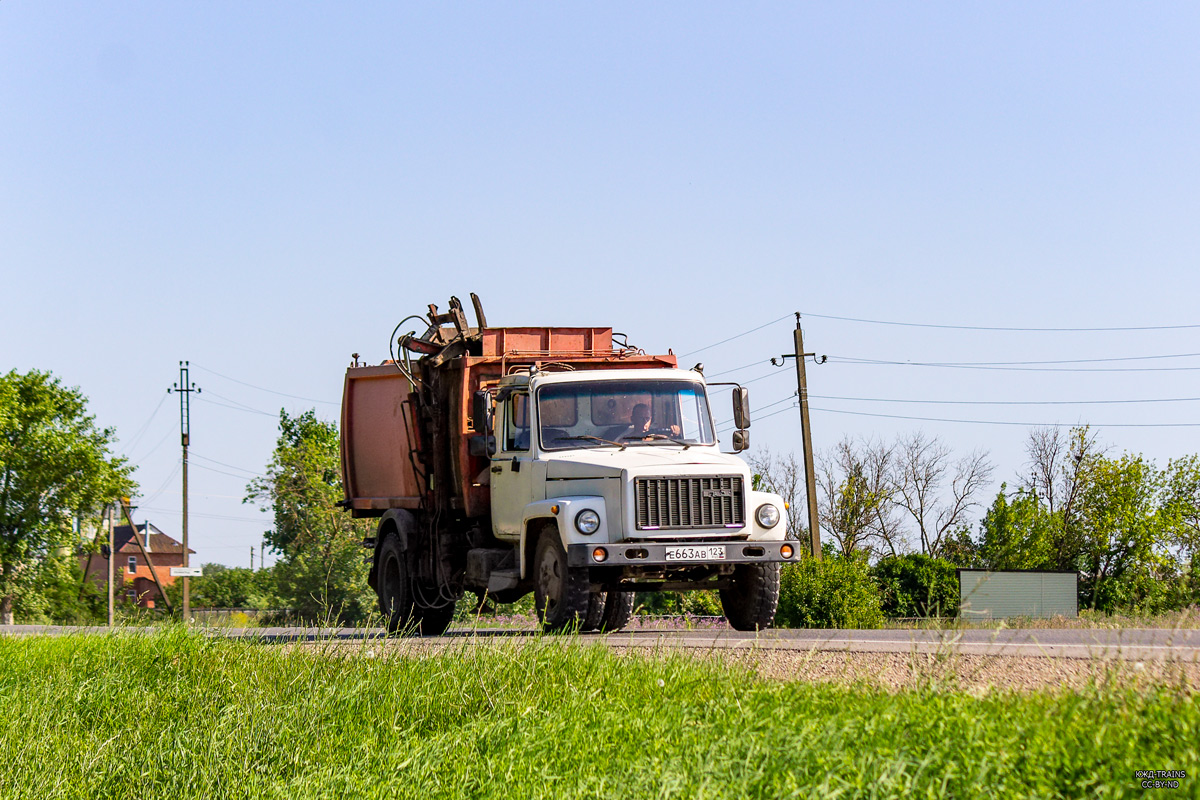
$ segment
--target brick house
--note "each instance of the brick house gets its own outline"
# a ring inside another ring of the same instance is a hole
[[[134,528],[128,525],[114,527],[114,595],[145,608],[153,608],[160,596],[151,571],[156,572],[160,583],[165,587],[173,584],[178,579],[170,575],[170,567],[183,566],[183,549],[180,542],[167,535],[150,523],[145,523]],[[107,566],[104,559],[97,554],[91,558],[90,567],[86,554],[80,557],[81,567],[87,570],[87,577],[103,590],[107,579]],[[149,564],[134,538],[135,534],[149,556]],[[189,555],[196,552],[189,548]]]

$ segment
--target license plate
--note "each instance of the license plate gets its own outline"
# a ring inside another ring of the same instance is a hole
[[[665,548],[664,559],[670,561],[693,561],[724,560],[726,556],[726,546],[713,546],[669,546]]]

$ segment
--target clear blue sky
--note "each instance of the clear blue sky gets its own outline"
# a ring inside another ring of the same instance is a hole
[[[350,352],[378,362],[400,317],[476,290],[494,324],[612,325],[647,350],[689,352],[795,312],[935,324],[1022,327],[1200,326],[1200,8],[1189,3],[923,4],[562,4],[4,3],[0,6],[0,369],[47,369],[86,392],[100,424],[116,426],[143,490],[139,515],[178,535],[178,405],[164,394],[185,358],[204,392],[193,407],[192,540],[201,560],[243,565],[271,518],[240,502],[248,476],[268,461],[279,407],[334,417]],[[1130,372],[1046,372],[848,364],[832,357],[948,362],[1069,360],[1200,353],[1200,328],[1119,332],[979,332],[870,325],[808,317],[805,342],[831,362],[809,370],[812,395],[899,400],[1085,401],[1200,397],[1200,357],[1065,366],[1182,369]],[[968,420],[1145,424],[1200,421],[1200,401],[1114,405],[941,405],[813,399],[817,409]],[[799,448],[798,413],[784,410],[794,373],[762,365],[791,346],[786,319],[696,356],[712,373],[758,363],[731,376],[753,381],[755,447]],[[861,417],[819,410],[812,415],[818,449],[846,435],[887,436],[920,427],[962,452],[984,447],[1011,484],[1022,465],[1025,427]],[[1200,451],[1200,428],[1100,428],[1102,441],[1158,459]],[[313,404],[231,381],[330,403]]]

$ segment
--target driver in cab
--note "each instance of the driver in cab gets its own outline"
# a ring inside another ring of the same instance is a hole
[[[644,403],[638,403],[632,408],[630,425],[616,433],[616,436],[609,437],[618,441],[625,439],[647,439],[658,432],[651,430],[652,422],[650,407]],[[680,430],[679,425],[672,425],[662,431],[673,437],[679,436]]]

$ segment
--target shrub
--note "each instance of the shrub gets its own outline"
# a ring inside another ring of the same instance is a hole
[[[877,588],[866,563],[858,558],[826,555],[820,562],[810,558],[782,567],[780,601],[775,623],[775,627],[808,628],[871,628],[880,626],[883,618]]]
[[[909,554],[882,559],[870,570],[879,587],[883,613],[890,617],[958,616],[959,590],[955,566],[951,562],[921,554]]]

